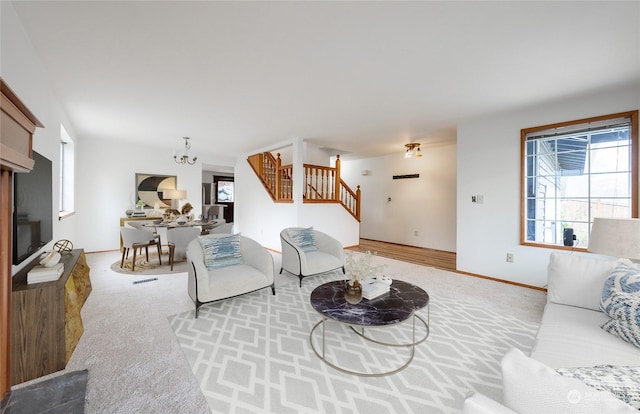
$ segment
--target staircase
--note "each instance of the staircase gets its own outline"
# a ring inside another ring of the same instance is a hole
[[[340,203],[359,223],[360,219],[360,202],[361,198],[360,185],[354,192],[340,177],[340,157],[338,154],[334,168],[309,164],[303,164],[304,176],[304,182],[303,203]],[[279,203],[293,203],[292,187],[293,165],[281,165],[280,153],[275,158],[269,151],[249,156],[247,160],[274,202]]]

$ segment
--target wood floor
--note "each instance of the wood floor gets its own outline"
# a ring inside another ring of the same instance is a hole
[[[360,239],[360,245],[349,249],[361,252],[369,251],[383,257],[385,257],[421,265],[429,266],[445,270],[456,271],[456,253],[424,248],[364,239]]]

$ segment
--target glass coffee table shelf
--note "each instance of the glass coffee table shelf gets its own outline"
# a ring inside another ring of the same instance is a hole
[[[345,280],[339,280],[323,284],[314,289],[310,297],[312,307],[321,314],[322,319],[312,327],[310,334],[311,346],[316,355],[325,363],[333,368],[345,373],[367,377],[375,377],[394,374],[407,367],[412,361],[415,354],[415,346],[425,341],[429,335],[429,295],[422,288],[400,280],[393,280],[389,292],[371,300],[363,299],[357,304],[349,303],[345,298]],[[331,361],[327,358],[326,321],[333,321],[349,326],[353,332],[370,342],[387,347],[400,348],[409,348],[409,357],[399,366],[388,370],[376,372],[364,372],[352,370]],[[410,319],[412,320],[411,338],[410,342],[390,342],[377,340],[366,334],[365,328],[377,328],[394,327]],[[321,327],[322,349],[318,349],[313,341],[315,331]],[[416,311],[427,307],[427,320],[423,319]],[[416,339],[416,330],[425,331]]]

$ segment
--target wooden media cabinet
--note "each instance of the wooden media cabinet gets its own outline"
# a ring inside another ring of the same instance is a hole
[[[83,249],[74,249],[71,253],[63,254],[60,262],[64,263],[64,272],[57,281],[31,284],[27,284],[27,272],[39,262],[37,258],[12,278],[11,310],[11,386],[64,369],[72,354],[84,330],[80,312],[91,290],[90,271]]]

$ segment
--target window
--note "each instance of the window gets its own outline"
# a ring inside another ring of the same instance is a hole
[[[59,197],[59,220],[74,213],[74,143],[62,124],[60,130],[60,175],[59,186],[60,190]]]
[[[521,244],[546,247],[559,246],[587,248],[591,224],[594,217],[638,217],[638,111],[623,113],[525,129],[521,130],[522,158],[522,185]],[[563,239],[568,234],[568,242]]]

